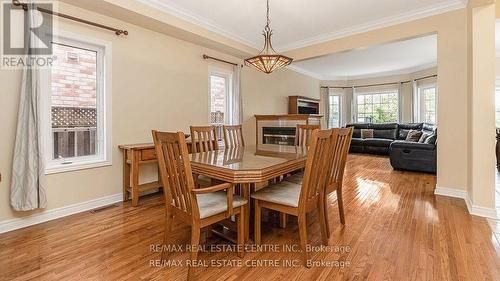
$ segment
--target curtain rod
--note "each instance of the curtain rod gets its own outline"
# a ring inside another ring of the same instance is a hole
[[[403,81],[399,82],[383,83],[377,84],[361,85],[348,87],[332,86],[321,86],[321,88],[325,88],[342,89],[356,88],[369,87],[378,86],[393,85],[401,83],[401,84],[413,82],[411,81],[417,81],[429,78],[437,77],[437,75],[430,75],[428,76],[423,77],[416,79]]]
[[[37,6],[37,10],[43,13],[54,15],[74,21],[97,27],[115,32],[116,35],[128,35],[128,31],[115,28],[83,19],[72,16],[65,14],[56,12],[38,7]],[[15,6],[21,6],[25,12],[28,10],[28,4],[20,2],[19,0],[12,0],[12,4]]]
[[[239,66],[243,67],[243,65],[238,65],[240,64],[235,63],[220,59],[204,54],[202,57],[203,57],[203,59],[207,60],[209,59],[221,62],[235,66]]]

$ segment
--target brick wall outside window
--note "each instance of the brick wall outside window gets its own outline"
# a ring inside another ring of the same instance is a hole
[[[96,54],[95,52],[72,47],[54,44],[54,62],[52,68],[52,78],[51,82],[52,94],[52,106],[73,107],[92,108],[96,108]],[[76,54],[78,59],[74,60]]]

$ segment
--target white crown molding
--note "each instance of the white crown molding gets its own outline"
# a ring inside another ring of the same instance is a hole
[[[221,35],[245,45],[259,50],[263,47],[256,43],[248,40],[236,34],[231,32],[224,28],[213,23],[209,20],[199,15],[193,14],[186,10],[171,3],[167,3],[159,0],[136,0],[146,5],[186,21],[188,22],[204,28],[217,34]]]
[[[467,7],[467,0],[449,0],[444,2],[394,16],[387,17],[374,21],[340,30],[311,37],[289,44],[275,46],[278,51],[283,52],[316,44],[331,40],[349,36],[356,34],[386,27],[427,17]],[[167,3],[160,0],[138,0],[139,2],[196,25],[218,34],[226,37],[253,48],[261,50],[260,42],[253,42],[227,30],[227,29],[214,23],[210,20],[186,10],[171,3]]]
[[[296,65],[292,64],[286,67],[291,70],[292,70],[301,74],[306,75],[319,80],[324,80],[324,77],[321,75],[304,69]]]
[[[437,66],[437,62],[432,63],[409,68],[394,71],[390,71],[374,73],[370,74],[353,76],[333,76],[323,75],[323,81],[345,81],[365,79],[378,78],[388,77],[389,76],[406,75],[425,70],[433,68]]]
[[[113,204],[119,202],[123,200],[123,193],[119,193],[100,198],[55,209],[44,211],[25,217],[18,218],[2,221],[0,221],[0,233],[3,233],[15,230],[49,221],[60,218],[90,210]]]
[[[466,6],[462,0],[451,0],[440,3],[423,8],[393,16],[388,17],[344,29],[311,37],[289,44],[283,46],[279,46],[279,51],[284,52],[317,44],[332,40],[350,36],[357,34],[387,27],[424,18],[431,16],[436,15],[455,10],[465,8]]]

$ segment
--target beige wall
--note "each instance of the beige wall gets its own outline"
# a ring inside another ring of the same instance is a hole
[[[112,77],[113,91],[112,104],[113,166],[48,175],[48,209],[53,209],[110,195],[120,193],[122,184],[122,157],[116,145],[126,143],[151,142],[151,129],[187,132],[192,124],[208,124],[208,68],[215,63],[201,59],[204,53],[236,62],[240,59],[133,25],[61,3],[61,11],[114,26],[126,26],[129,32],[128,37],[118,37],[110,32],[65,20],[60,22],[60,29],[112,42]],[[242,74],[244,122],[245,138],[250,143],[255,142],[255,132],[253,114],[274,114],[287,112],[287,96],[297,94],[315,97],[319,97],[319,81],[290,70],[285,70],[269,75],[263,74],[245,67]],[[9,188],[21,75],[20,71],[0,70],[0,87],[2,91],[0,106],[0,130],[4,136],[0,140],[0,170],[2,177],[0,184],[0,221],[30,214],[28,213],[15,213],[11,210],[9,202]],[[155,167],[149,167],[150,175],[154,174]]]
[[[409,81],[437,74],[437,68],[432,68],[423,70],[407,74],[386,76],[352,80],[342,80],[338,81],[332,80],[325,80],[320,82],[321,86],[338,87],[348,87],[389,83],[396,83]],[[412,115],[412,102],[413,88],[412,83],[402,83],[400,93],[400,122],[405,123],[412,122],[413,118]],[[343,101],[343,109],[342,116],[344,123],[348,123],[352,122],[351,106],[352,104],[352,89],[343,89],[342,93]],[[435,80],[435,78],[424,79],[427,83]],[[326,96],[322,94],[322,102],[325,103]]]

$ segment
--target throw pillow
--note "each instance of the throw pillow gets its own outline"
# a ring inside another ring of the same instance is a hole
[[[418,142],[423,133],[422,131],[414,130],[410,130],[407,136],[406,141],[417,142]]]
[[[425,143],[426,139],[432,134],[423,132],[419,140],[417,141],[420,143]]]
[[[426,139],[424,143],[428,144],[432,144],[434,145],[436,144],[437,136],[436,134],[433,134],[431,135]]]
[[[374,129],[361,129],[361,137],[362,139],[373,138],[374,133],[373,130]]]

